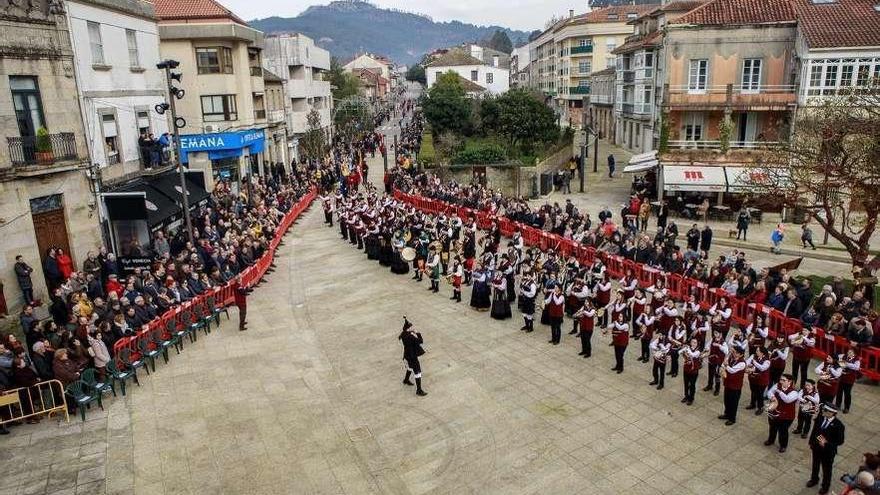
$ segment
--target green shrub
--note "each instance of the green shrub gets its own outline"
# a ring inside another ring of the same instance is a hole
[[[504,162],[506,159],[506,155],[502,146],[492,143],[468,143],[462,150],[455,154],[452,161],[456,164],[488,164]]]
[[[423,133],[421,145],[418,157],[418,160],[421,165],[425,167],[431,167],[435,165],[437,160],[436,153],[433,142],[433,138],[431,133],[426,132]]]
[[[52,147],[50,138],[48,130],[44,127],[40,127],[36,133],[36,142],[35,144],[37,152],[48,152],[52,151]]]

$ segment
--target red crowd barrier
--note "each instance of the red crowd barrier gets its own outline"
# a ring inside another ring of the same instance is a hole
[[[767,315],[767,324],[771,338],[780,333],[786,336],[800,331],[802,325],[798,319],[789,318],[777,310],[734,297],[727,296],[721,289],[712,290],[703,282],[685,277],[679,274],[670,274],[633,262],[625,262],[620,256],[611,256],[598,252],[592,247],[582,245],[520,223],[505,219],[508,223],[501,223],[502,233],[506,234],[503,228],[520,229],[526,246],[537,246],[543,250],[552,249],[563,252],[565,257],[574,252],[582,265],[591,265],[597,255],[603,258],[610,277],[619,278],[624,275],[626,267],[633,267],[641,286],[645,287],[654,283],[660,278],[665,277],[670,294],[679,301],[687,299],[693,293],[704,309],[708,309],[722,297],[726,297],[732,310],[732,320],[742,327],[752,322],[756,314],[763,313]],[[813,352],[815,358],[823,359],[829,353],[844,354],[852,345],[841,336],[826,335],[822,328],[814,328],[817,342]],[[880,380],[880,349],[869,346],[859,346],[858,351],[862,363],[861,368],[862,375],[873,380]],[[419,209],[431,211],[420,206],[421,198],[394,190],[394,197],[415,206]],[[491,225],[486,212],[467,210],[476,215],[478,227],[484,229]]]
[[[154,349],[151,336],[156,329],[161,329],[164,333],[169,321],[174,321],[174,328],[179,329],[192,323],[194,318],[193,310],[207,303],[209,297],[213,297],[215,306],[224,307],[234,303],[235,295],[234,280],[222,286],[213,288],[208,292],[200,295],[190,301],[181,304],[169,310],[160,317],[141,327],[134,335],[121,338],[113,345],[115,356],[123,349],[129,349],[134,360],[140,359],[141,342],[146,342],[146,348]],[[313,189],[290,209],[279,224],[274,237],[270,243],[270,247],[259,260],[244,270],[239,276],[239,284],[248,287],[260,279],[265,273],[273,261],[275,249],[283,236],[296,219],[312,202],[317,194]],[[190,321],[183,321],[186,315],[190,316]]]

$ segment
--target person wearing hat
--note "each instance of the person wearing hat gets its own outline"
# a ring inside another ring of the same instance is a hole
[[[821,413],[815,418],[808,442],[812,453],[811,477],[805,486],[813,487],[819,484],[819,471],[821,466],[822,477],[819,494],[823,495],[829,492],[832,475],[832,468],[838,447],[845,442],[845,426],[837,417],[838,409],[831,404],[827,403],[821,407]]]
[[[439,292],[439,286],[441,263],[441,259],[440,255],[437,251],[436,245],[432,244],[429,247],[429,253],[427,258],[426,269],[429,272],[430,286],[429,290],[435,293]]]
[[[413,382],[409,380],[411,376],[415,379],[416,391],[416,395],[421,396],[425,396],[428,394],[422,389],[421,380],[422,374],[419,359],[425,352],[422,347],[423,339],[420,333],[414,329],[412,325],[408,320],[404,315],[404,322],[402,330],[398,338],[401,342],[404,350],[403,357],[406,368],[405,376],[402,383],[412,386]]]

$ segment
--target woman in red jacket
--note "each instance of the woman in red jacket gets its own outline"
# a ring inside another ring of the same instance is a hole
[[[62,276],[65,281],[69,279],[74,270],[73,269],[73,262],[70,256],[66,253],[60,248],[57,248],[57,263]]]

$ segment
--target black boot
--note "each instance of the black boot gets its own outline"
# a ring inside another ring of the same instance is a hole
[[[414,384],[413,383],[410,379],[411,373],[411,371],[407,370],[405,376],[405,377],[402,382],[403,384],[410,385],[410,386]]]
[[[522,331],[524,331],[528,330],[529,326],[529,321],[527,318],[523,318],[524,322],[524,325],[519,329]]]
[[[425,396],[428,394],[422,389],[421,384],[421,378],[415,378],[417,390],[416,391],[416,395],[421,396]]]

